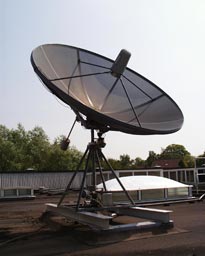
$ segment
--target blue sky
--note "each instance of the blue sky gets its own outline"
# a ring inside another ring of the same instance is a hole
[[[172,143],[184,145],[189,152],[196,156],[203,153],[205,149],[204,131],[205,127],[205,74],[204,70],[205,64],[205,35],[204,31],[205,23],[205,0],[129,0],[125,1],[117,0],[103,0],[99,1],[91,0],[40,0],[0,0],[0,98],[0,123],[10,128],[16,128],[18,123],[22,123],[26,130],[32,129],[37,125],[43,128],[51,140],[62,134],[67,134],[75,117],[69,107],[59,103],[54,96],[43,87],[33,71],[30,62],[30,54],[35,47],[45,43],[59,43],[76,46],[93,51],[110,58],[114,60],[123,47],[132,53],[128,66],[149,79],[159,86],[173,98],[183,111],[185,120],[184,125],[179,132],[169,135],[138,136],[125,134],[117,132],[110,132],[105,135],[107,145],[104,151],[108,157],[118,158],[123,153],[129,154],[131,158],[139,157],[146,158],[150,150],[160,153],[161,149]],[[90,133],[78,124],[71,136],[71,143],[79,149],[83,152],[90,137]]]

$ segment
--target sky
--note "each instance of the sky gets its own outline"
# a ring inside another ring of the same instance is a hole
[[[194,157],[204,153],[205,149],[205,63],[205,0],[199,0],[103,0],[99,1],[93,0],[17,0],[0,0],[0,124],[4,125],[10,129],[16,129],[19,122],[28,130],[38,126],[42,127],[52,142],[58,135],[67,135],[75,118],[73,111],[44,88],[34,72],[30,62],[30,56],[33,49],[40,45],[47,43],[57,43],[75,46],[95,52],[114,60],[121,49],[126,49],[132,54],[129,62],[128,67],[138,72],[156,84],[174,99],[184,114],[184,124],[181,130],[176,133],[168,135],[157,135],[145,136],[124,134],[120,132],[108,132],[105,137],[106,147],[103,151],[107,157],[118,159],[123,154],[128,154],[132,159],[139,157],[146,159],[150,151],[161,154],[161,150],[171,144],[182,144]],[[90,139],[90,132],[77,123],[70,138],[71,144],[81,151],[84,151]]]

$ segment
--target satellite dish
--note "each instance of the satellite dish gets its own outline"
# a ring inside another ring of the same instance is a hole
[[[131,134],[139,134],[143,135],[156,134],[169,134],[177,131],[182,127],[183,121],[183,114],[175,102],[162,90],[153,83],[141,75],[126,67],[130,57],[130,53],[125,50],[122,50],[115,61],[109,59],[98,54],[79,48],[65,45],[53,44],[45,44],[34,49],[31,55],[31,62],[35,71],[42,81],[49,89],[54,94],[73,109],[85,127],[105,132],[110,130],[115,131],[119,131]]]
[[[115,61],[114,61],[95,53],[82,49],[70,46],[55,44],[45,44],[34,49],[31,55],[31,62],[34,70],[48,89],[64,102],[70,106],[76,115],[76,119],[67,138],[62,141],[61,146],[63,150],[67,149],[70,141],[69,136],[73,128],[76,121],[80,121],[86,128],[91,130],[91,141],[87,146],[86,150],[83,155],[76,170],[70,180],[65,191],[60,200],[58,206],[60,206],[66,195],[71,188],[72,182],[85,161],[85,169],[82,180],[76,206],[76,211],[85,209],[81,202],[84,194],[83,192],[85,185],[87,172],[92,172],[92,181],[89,190],[92,197],[89,207],[96,207],[96,190],[96,172],[99,170],[103,186],[105,191],[107,190],[103,174],[102,162],[104,162],[115,178],[126,195],[132,205],[136,204],[131,197],[101,150],[106,146],[102,134],[108,131],[119,131],[131,134],[139,134],[143,135],[156,134],[167,134],[175,132],[179,130],[183,123],[183,114],[177,105],[169,96],[153,83],[144,77],[128,68],[127,67],[128,62],[131,55],[128,51],[122,49]],[[94,133],[96,129],[98,137],[96,140]]]

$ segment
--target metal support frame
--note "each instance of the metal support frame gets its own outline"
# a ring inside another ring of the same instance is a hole
[[[85,160],[85,167],[83,177],[81,183],[80,190],[78,196],[76,207],[76,211],[79,211],[80,207],[80,203],[82,196],[83,191],[85,186],[86,176],[91,167],[92,170],[92,191],[95,191],[96,187],[96,170],[97,166],[100,172],[100,176],[105,190],[106,192],[106,187],[102,168],[101,161],[104,161],[120,185],[121,187],[131,204],[131,205],[135,205],[134,201],[133,200],[125,188],[116,174],[114,170],[102,152],[101,147],[95,139],[94,136],[94,129],[91,129],[91,141],[87,146],[86,150],[81,159],[77,167],[62,196],[58,204],[59,207],[62,203],[65,197],[68,193],[73,182],[82,165]]]
[[[143,230],[163,226],[163,228],[168,228],[173,227],[173,222],[169,216],[172,211],[166,210],[162,210],[149,208],[135,207],[130,206],[126,207],[110,207],[110,211],[117,214],[146,219],[152,221],[140,222],[133,219],[133,223],[121,224],[113,225],[112,221],[115,219],[114,215],[105,215],[101,212],[89,211],[78,211],[77,213],[75,207],[62,206],[58,206],[54,204],[46,204],[47,208],[46,212],[59,215],[64,216],[70,219],[81,223],[87,225],[96,230],[114,230],[117,232],[125,230],[129,230],[133,229],[142,231]]]
[[[51,204],[47,204],[47,212],[62,215],[75,221],[88,225],[92,228],[102,230],[112,230],[119,231],[135,229],[139,230],[158,227],[165,224],[168,228],[173,226],[173,221],[171,220],[169,215],[171,211],[160,210],[156,209],[137,207],[136,206],[132,198],[122,183],[103,153],[102,149],[105,145],[101,137],[102,133],[98,133],[98,139],[95,139],[94,134],[94,127],[91,130],[91,141],[88,145],[82,157],[65,190],[59,201],[58,205]],[[106,164],[121,187],[130,202],[130,204],[114,206],[115,205],[105,206],[101,206],[90,203],[90,205],[82,204],[81,200],[85,186],[86,176],[89,170],[92,174],[90,192],[94,194],[96,191],[96,171],[99,170],[105,192],[107,192],[106,184],[103,175],[102,161]],[[84,171],[77,199],[77,203],[73,205],[61,205],[66,195],[67,195],[76,176],[83,164],[85,165]],[[127,224],[113,224],[114,215],[110,213],[114,213],[118,215],[124,215],[151,220],[147,222],[135,222]]]

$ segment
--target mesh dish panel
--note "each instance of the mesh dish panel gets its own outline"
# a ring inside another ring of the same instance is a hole
[[[99,130],[101,125],[108,128],[106,130],[115,130],[133,134],[166,134],[176,132],[182,127],[183,121],[183,114],[175,102],[164,92],[154,84],[139,74],[127,68],[125,70],[121,77],[116,77],[112,75],[111,68],[114,61],[94,53],[79,48],[63,45],[51,44],[40,46],[33,50],[31,56],[31,60],[34,70],[51,92],[73,108],[86,116],[88,120],[99,124]]]

